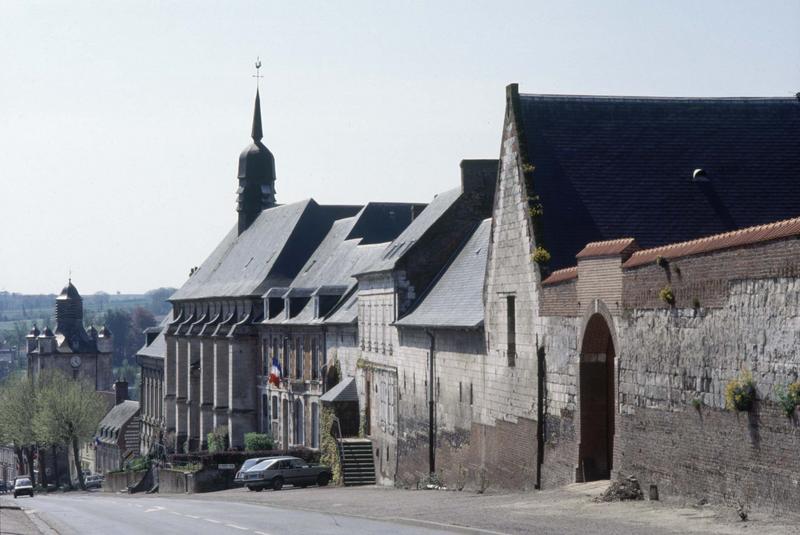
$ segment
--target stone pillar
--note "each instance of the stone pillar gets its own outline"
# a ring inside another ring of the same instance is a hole
[[[229,344],[227,339],[222,337],[214,339],[214,410],[213,423],[214,427],[224,426],[228,426],[228,399],[229,389],[228,385],[229,363]]]
[[[187,437],[187,404],[188,386],[187,382],[188,376],[188,340],[184,337],[180,337],[176,339],[176,352],[177,356],[176,361],[175,375],[176,383],[176,403],[175,418],[176,440],[176,451],[180,452],[184,452],[184,443]]]
[[[199,424],[201,449],[207,449],[207,434],[213,431],[214,423],[214,343],[212,338],[205,337],[200,340],[200,420]]]
[[[257,335],[252,334],[240,334],[230,341],[229,380],[229,434],[232,447],[244,447],[244,434],[258,430],[257,413],[257,376],[259,372],[259,348]]]
[[[166,433],[173,433],[176,428],[175,422],[176,408],[176,393],[175,374],[177,366],[177,342],[175,336],[165,336],[166,342],[166,353],[164,367],[164,388],[163,403]]]
[[[200,434],[199,430],[200,414],[200,339],[191,336],[188,340],[188,359],[186,371],[187,375],[187,437],[189,441],[189,451],[197,451],[200,446]]]

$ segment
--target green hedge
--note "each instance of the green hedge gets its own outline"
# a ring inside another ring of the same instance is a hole
[[[249,452],[271,450],[275,447],[272,439],[269,435],[253,432],[244,434],[245,450]]]

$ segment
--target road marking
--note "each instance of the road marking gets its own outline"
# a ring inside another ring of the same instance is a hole
[[[256,535],[271,535],[265,532],[253,530]]]
[[[185,514],[186,517],[194,519],[198,519],[201,517],[197,516],[188,514]]]
[[[141,508],[144,507],[140,504],[133,504],[137,507]]]
[[[148,513],[153,512],[160,511],[165,509],[165,507],[157,506],[155,506],[151,508],[145,510],[144,513]]]
[[[170,511],[170,513],[178,516],[184,516],[183,514],[175,511]]]
[[[225,524],[226,526],[241,530],[248,531],[249,531],[249,528],[244,527],[233,524]]]
[[[221,521],[216,520],[207,518],[203,518],[203,520],[204,520],[211,523],[217,524],[221,524]]]

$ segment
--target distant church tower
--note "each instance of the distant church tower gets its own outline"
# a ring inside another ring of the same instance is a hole
[[[52,369],[58,370],[72,377],[88,381],[99,391],[110,390],[112,382],[112,365],[113,337],[107,327],[103,327],[99,333],[92,327],[87,331],[83,324],[83,301],[78,291],[70,280],[56,299],[55,315],[56,319],[56,328],[54,333],[48,326],[41,333],[35,325],[27,337],[28,374],[33,379],[42,371]]]
[[[254,141],[240,153],[238,176],[239,186],[237,192],[238,230],[240,235],[247,229],[263,210],[275,206],[275,165],[273,155],[261,140],[263,136],[260,105],[260,96],[257,89],[251,137]]]

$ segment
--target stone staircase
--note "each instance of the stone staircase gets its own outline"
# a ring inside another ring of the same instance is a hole
[[[372,443],[369,439],[343,439],[339,441],[339,451],[342,468],[343,482],[345,486],[368,485],[375,484],[375,473]]]

